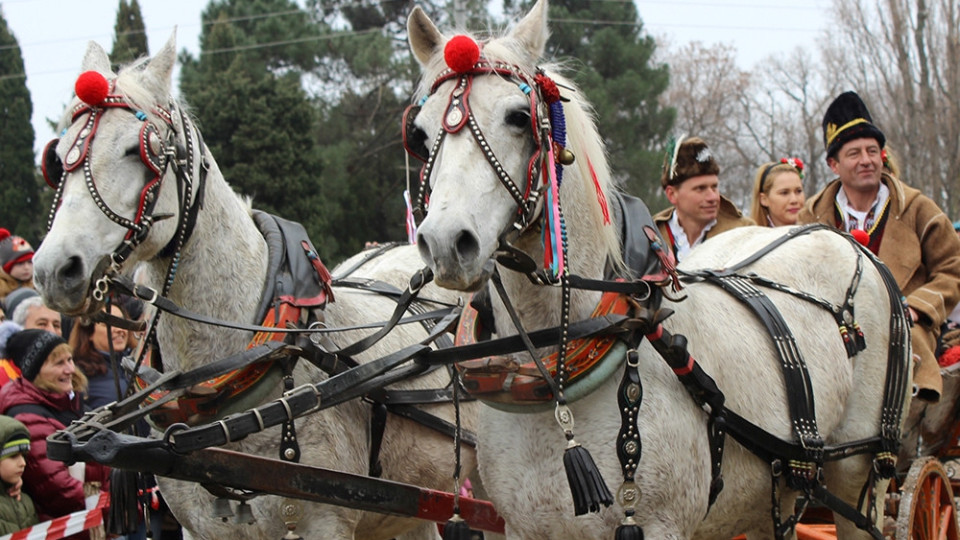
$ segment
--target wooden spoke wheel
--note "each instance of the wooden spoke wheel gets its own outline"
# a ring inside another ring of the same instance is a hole
[[[960,540],[956,509],[949,477],[938,459],[932,457],[918,458],[911,466],[903,485],[897,520],[896,540]]]

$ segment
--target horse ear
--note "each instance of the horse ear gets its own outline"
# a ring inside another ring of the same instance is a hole
[[[408,18],[407,26],[408,38],[412,51],[422,66],[426,65],[438,50],[440,44],[443,40],[443,36],[436,26],[425,12],[417,5]]]
[[[172,74],[174,66],[176,62],[176,30],[175,28],[169,39],[156,55],[151,59],[145,69],[146,71],[151,73],[159,81],[172,81]]]
[[[538,0],[531,10],[516,26],[510,33],[510,36],[520,42],[531,54],[534,59],[540,59],[544,53],[547,41],[549,37],[549,30],[547,24],[548,16],[548,0]]]
[[[105,50],[96,42],[90,41],[83,59],[81,71],[95,71],[105,75],[112,73],[110,60]]]

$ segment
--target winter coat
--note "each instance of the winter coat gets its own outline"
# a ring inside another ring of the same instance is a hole
[[[940,379],[934,353],[937,338],[941,326],[950,312],[960,301],[960,244],[951,222],[936,203],[917,190],[885,173],[881,177],[890,192],[886,219],[877,255],[890,270],[907,300],[907,304],[918,313],[919,320],[912,332],[913,353],[921,358],[921,364],[914,374],[914,381],[923,388],[932,388],[939,391]],[[841,185],[840,180],[836,179],[807,201],[799,216],[800,224],[817,222],[837,226],[836,197]]]
[[[25,492],[21,492],[20,501],[9,495],[6,490],[11,486],[3,482],[3,490],[0,494],[0,535],[6,535],[29,527],[39,523],[38,513],[30,496]]]
[[[77,420],[82,416],[83,408],[80,396],[76,393],[72,398],[67,394],[58,394],[41,390],[23,377],[5,385],[0,391],[0,412],[6,414],[11,412],[14,417],[25,425],[30,433],[31,445],[23,478],[25,491],[33,497],[40,520],[47,520],[85,509],[84,482],[99,482],[104,490],[108,489],[109,467],[94,463],[86,463],[83,483],[70,475],[66,463],[47,458],[47,437],[62,429],[73,420]],[[38,405],[43,409],[27,410],[23,407],[11,411],[14,406],[34,406]]]
[[[752,219],[742,215],[741,211],[728,199],[721,195],[716,224],[704,235],[704,242],[721,233],[738,227],[755,225]],[[676,209],[672,206],[657,213],[653,218],[661,237],[670,244],[671,251],[676,255],[676,249],[671,240],[672,236],[669,231],[669,223]],[[688,239],[692,242],[697,239]]]

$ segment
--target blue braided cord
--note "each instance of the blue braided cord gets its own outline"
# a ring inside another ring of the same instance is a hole
[[[59,136],[62,137],[66,135],[67,133],[67,128],[62,129]]]
[[[559,272],[559,258],[562,254],[559,250],[559,242],[561,241],[562,225],[554,222],[552,209],[556,203],[554,200],[552,190],[546,190],[547,200],[546,212],[549,230],[550,230],[550,245],[547,249],[551,251],[551,272],[555,278]]]
[[[566,148],[566,134],[565,117],[563,111],[562,103],[558,101],[549,105],[550,112],[551,130],[552,139],[562,148]],[[556,172],[556,176],[558,184],[558,189],[562,181],[563,166],[557,160],[554,164]]]
[[[525,82],[521,82],[518,86],[524,94],[528,95],[530,94],[532,90],[530,86],[526,83]]]
[[[137,110],[135,113],[136,118],[137,118],[141,121],[146,121],[147,119],[147,115],[142,111]]]
[[[421,97],[417,104],[419,106],[423,106],[428,99],[428,97],[430,96],[426,95],[422,97]]]

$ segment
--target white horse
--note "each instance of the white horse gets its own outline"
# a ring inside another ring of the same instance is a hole
[[[123,243],[129,230],[118,223],[136,219],[144,208],[141,191],[154,174],[143,166],[148,159],[159,160],[162,141],[190,159],[180,167],[193,178],[191,211],[196,210],[196,224],[180,250],[179,266],[167,298],[188,310],[223,320],[254,325],[268,267],[268,245],[252,219],[249,201],[238,196],[226,182],[183,108],[171,96],[171,76],[176,56],[173,36],[153,59],[112,74],[107,54],[96,43],[90,43],[81,69],[99,73],[110,83],[109,94],[121,97],[122,107],[108,107],[110,98],[98,109],[99,121],[91,138],[87,124],[91,109],[74,97],[61,124],[65,129],[56,150],[67,169],[49,233],[35,255],[36,281],[48,306],[73,315],[91,314],[99,307],[90,294],[112,252]],[[284,509],[300,509],[296,532],[306,538],[389,539],[405,534],[418,538],[438,538],[435,523],[265,495],[250,500],[256,524],[238,525],[213,517],[213,496],[198,484],[159,478],[161,490],[188,538],[277,539],[286,532]],[[371,406],[355,399],[296,420],[301,463],[367,475],[371,443]],[[412,421],[389,415],[379,457],[383,478],[445,491],[453,489],[454,452],[451,438]],[[253,333],[206,325],[167,315],[160,318],[157,334],[165,370],[185,371],[245,349]],[[158,219],[126,258],[125,271],[140,265],[147,285],[161,290],[172,258],[163,248],[174,241],[183,208],[178,200],[178,178],[171,163],[160,174],[161,190],[145,198],[155,197],[154,216],[173,215],[168,219]],[[331,328],[388,320],[396,305],[392,299],[360,290],[337,288],[322,317]],[[422,264],[414,247],[399,247],[357,269],[353,276],[382,281],[403,289]],[[357,360],[377,358],[423,339],[427,335],[418,323],[398,327]],[[280,428],[271,428],[226,447],[239,452],[277,458]],[[445,369],[395,385],[399,388],[443,388],[451,380]],[[315,383],[327,376],[308,362],[300,361],[294,372],[295,384]],[[374,330],[331,335],[334,343],[342,348]],[[452,404],[422,406],[448,422],[455,422]],[[420,296],[456,303],[458,296],[431,286]],[[464,428],[475,429],[474,405],[464,404],[462,414]],[[275,378],[265,399],[250,406],[279,397],[282,387]],[[465,473],[476,466],[472,449],[463,451]],[[198,201],[202,168],[207,169],[201,209]],[[75,150],[77,140],[90,144],[85,150]],[[95,189],[85,186],[84,168]],[[155,132],[140,132],[147,125],[158,127]],[[170,112],[169,119],[159,113],[162,108]],[[73,117],[75,106],[85,111]]]
[[[502,238],[520,230],[512,245],[538,262],[543,258],[541,222],[523,229],[524,187],[540,179],[528,176],[528,165],[544,135],[530,130],[543,124],[545,113],[531,102],[539,66],[559,86],[569,148],[576,161],[565,169],[560,194],[569,250],[565,271],[585,278],[602,279],[606,268],[622,268],[619,213],[602,143],[583,95],[551,66],[538,65],[548,37],[546,0],[541,0],[507,34],[480,42],[479,62],[459,45],[444,59],[450,41],[418,7],[408,19],[409,42],[424,72],[417,97],[422,108],[407,129],[408,147],[415,144],[414,128],[419,129],[430,153],[425,165],[426,213],[417,234],[422,256],[435,272],[437,284],[466,292],[487,288],[495,253],[503,253]],[[849,359],[832,313],[782,292],[766,291],[793,331],[810,373],[820,434],[828,446],[878,435],[892,313],[896,308],[876,267],[844,238],[828,230],[801,235],[744,269],[841,306],[860,258],[864,272],[855,296],[856,316],[866,338],[866,349]],[[641,491],[635,519],[650,539],[727,539],[744,532],[752,539],[773,539],[770,465],[728,438],[722,466],[725,487],[708,511],[711,470],[706,415],[646,339],[639,348],[639,370],[644,392],[637,422],[643,449],[635,479]],[[532,540],[611,539],[625,513],[615,506],[575,518],[561,461],[566,441],[551,412],[521,413],[499,405],[480,410],[478,468],[490,498],[506,522],[506,537]],[[725,394],[728,407],[782,440],[793,440],[782,374],[771,337],[751,312],[716,285],[696,282],[685,287],[683,301],[664,300],[663,307],[676,312],[662,326],[689,339],[689,351]],[[610,377],[591,393],[569,404],[575,418],[574,439],[589,451],[613,491],[623,477],[614,444],[621,424],[616,396],[618,381]],[[560,323],[561,287],[536,285],[525,275],[497,262],[504,290],[528,333]],[[698,247],[680,267],[687,270],[731,267],[785,233],[785,229],[747,228],[728,232]],[[863,455],[828,463],[824,473],[829,490],[854,506],[871,465],[871,456]],[[574,289],[570,302],[570,322],[588,319],[601,293]],[[497,335],[517,334],[504,302],[491,291]],[[870,538],[847,520],[837,518],[840,538]],[[798,493],[782,488],[781,507],[784,519],[791,514]],[[901,372],[908,372],[908,343],[894,350]],[[606,223],[601,199],[607,202],[612,223]],[[909,375],[895,389],[906,392]],[[516,359],[520,365],[531,360],[525,353]]]

